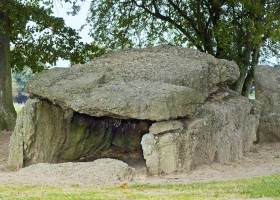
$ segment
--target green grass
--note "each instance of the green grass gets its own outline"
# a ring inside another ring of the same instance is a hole
[[[19,113],[21,109],[22,109],[25,104],[23,103],[24,104],[14,103],[14,106],[17,113]]]
[[[82,187],[78,185],[75,185],[67,187],[33,186],[0,185],[0,199],[60,199],[107,199],[133,199],[131,200],[140,199],[194,199],[238,199],[261,198],[265,198],[280,199],[280,174],[278,175],[252,179],[246,179],[234,181],[222,181],[203,183],[172,185],[132,185],[127,189],[123,189],[120,187]]]

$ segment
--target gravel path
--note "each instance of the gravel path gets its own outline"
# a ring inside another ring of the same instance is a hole
[[[74,163],[52,164],[40,164],[28,167],[18,172],[6,172],[4,168],[8,155],[8,148],[10,133],[6,132],[0,134],[0,180],[1,184],[43,185],[60,186],[75,185],[97,186],[120,185],[125,181],[123,179],[119,179],[112,175],[108,168],[101,166],[93,162],[85,163]],[[255,145],[253,151],[249,153],[242,159],[236,162],[223,165],[215,164],[201,166],[192,172],[186,174],[182,174],[162,176],[147,176],[146,171],[142,164],[136,166],[136,174],[133,181],[128,184],[139,183],[151,184],[178,183],[185,183],[202,182],[214,180],[231,180],[236,179],[258,177],[280,173],[280,143],[272,143],[270,144]],[[118,174],[119,172],[114,172],[114,174]]]

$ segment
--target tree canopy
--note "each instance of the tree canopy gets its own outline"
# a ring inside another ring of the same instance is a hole
[[[30,67],[35,72],[40,71],[48,65],[54,65],[59,58],[70,60],[73,63],[83,63],[87,59],[91,59],[95,56],[102,54],[104,50],[92,44],[85,44],[81,42],[77,31],[65,25],[63,19],[53,16],[53,0],[0,0],[0,130],[12,128],[15,122],[16,114],[14,110],[12,102],[11,77],[11,68],[18,70],[22,70],[26,66]],[[65,0],[65,2],[75,3],[68,0]],[[13,50],[11,51],[11,45]]]
[[[232,60],[239,64],[241,75],[234,88],[241,93],[242,89],[244,93],[248,93],[252,82],[254,66],[259,63],[260,59],[266,60],[273,56],[279,56],[280,27],[280,2],[276,0],[123,0],[119,1],[115,0],[100,0],[91,2],[90,14],[87,19],[88,22],[91,26],[91,34],[96,42],[112,49],[130,47],[139,47],[152,45],[163,43],[188,47],[193,47],[203,52],[209,53],[218,58]]]
[[[13,51],[11,51],[11,66],[14,68],[21,69],[26,66],[29,67],[35,71],[39,71],[46,67],[46,64],[54,65],[59,58],[70,60],[73,63],[78,63],[83,62],[86,57],[92,58],[92,55],[96,56],[99,50],[98,46],[83,43],[79,40],[81,39],[77,31],[72,28],[65,25],[63,18],[54,17],[52,9],[53,7],[53,1],[51,0],[44,1],[40,0],[25,1],[5,0],[6,3],[0,7],[6,13],[9,20],[10,28],[9,33],[10,41],[13,46]]]

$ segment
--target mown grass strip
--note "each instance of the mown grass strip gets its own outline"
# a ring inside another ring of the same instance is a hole
[[[180,199],[231,199],[265,198],[280,199],[280,174],[278,175],[252,179],[246,179],[234,181],[220,181],[204,183],[185,184],[151,185],[133,185],[128,187],[128,189],[124,189],[120,187],[83,187],[76,185],[65,187],[35,186],[20,186],[10,185],[0,186],[0,199],[77,199],[122,199]]]

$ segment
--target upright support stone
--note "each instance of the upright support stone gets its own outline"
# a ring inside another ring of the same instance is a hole
[[[47,101],[29,99],[20,113],[17,122],[14,133],[12,134],[10,144],[9,165],[17,169],[37,163],[54,163],[61,162],[76,161],[83,157],[90,156],[94,156],[98,157],[98,153],[108,150],[114,145],[115,148],[121,148],[141,151],[140,141],[144,133],[147,133],[151,122],[147,121],[133,120],[123,120],[106,117],[98,118],[76,113],[70,110],[64,109]]]
[[[187,172],[203,164],[209,164],[213,162],[217,162],[223,164],[243,158],[244,153],[249,151],[256,139],[256,130],[258,126],[259,115],[254,104],[244,97],[234,96],[220,102],[215,101],[206,103],[198,109],[196,115],[191,118],[187,118],[178,120],[166,121],[154,123],[149,129],[149,133],[143,136],[141,144],[142,144],[143,152],[147,167],[149,173],[154,175],[167,174],[178,172]]]
[[[165,133],[163,134],[156,135],[152,134],[147,134],[143,136],[141,144],[142,144],[143,153],[146,160],[146,164],[148,171],[149,174],[170,174],[176,172],[177,172],[178,168],[179,160],[179,151],[178,147],[179,139],[179,133]]]
[[[255,66],[255,89],[256,99],[261,102],[261,115],[257,134],[258,138],[258,142],[273,142],[280,141],[280,67],[262,66]]]

